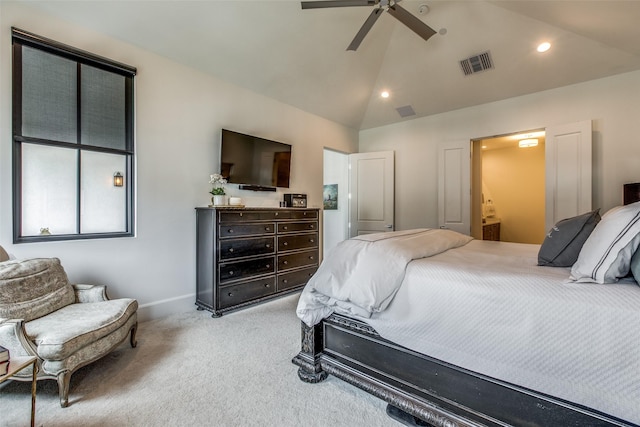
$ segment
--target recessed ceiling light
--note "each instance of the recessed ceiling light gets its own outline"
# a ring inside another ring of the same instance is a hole
[[[541,53],[548,51],[550,49],[551,45],[549,42],[544,42],[540,44],[539,44],[537,48],[537,51]]]
[[[383,98],[388,98],[390,95],[391,94],[387,91],[382,91],[380,95]]]

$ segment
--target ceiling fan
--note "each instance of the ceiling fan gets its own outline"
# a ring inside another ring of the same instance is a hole
[[[318,1],[301,1],[302,9],[328,8],[339,7],[366,6],[380,5],[373,10],[346,50],[356,50],[384,10],[386,10],[394,17],[425,40],[427,40],[437,32],[406,10],[398,5],[398,0],[322,0]]]

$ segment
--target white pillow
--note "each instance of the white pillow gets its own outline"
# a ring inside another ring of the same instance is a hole
[[[571,279],[580,282],[614,283],[620,278],[625,276],[629,273],[631,257],[640,243],[640,201],[629,205],[614,207],[604,215],[584,244],[577,259],[571,270]]]

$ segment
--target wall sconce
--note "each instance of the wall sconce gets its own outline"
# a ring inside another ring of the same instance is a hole
[[[124,182],[124,178],[122,174],[120,172],[116,172],[113,177],[113,185],[116,187],[122,187]]]
[[[520,140],[519,143],[519,147],[522,148],[530,147],[534,147],[538,145],[538,139],[532,138],[534,139],[528,139]]]

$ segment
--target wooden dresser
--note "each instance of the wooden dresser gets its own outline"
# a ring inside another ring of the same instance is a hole
[[[196,306],[213,312],[213,317],[219,317],[225,312],[245,307],[301,289],[317,269],[319,257],[319,210],[295,208],[235,208],[216,207],[212,208],[196,208],[197,247],[196,262]]]

